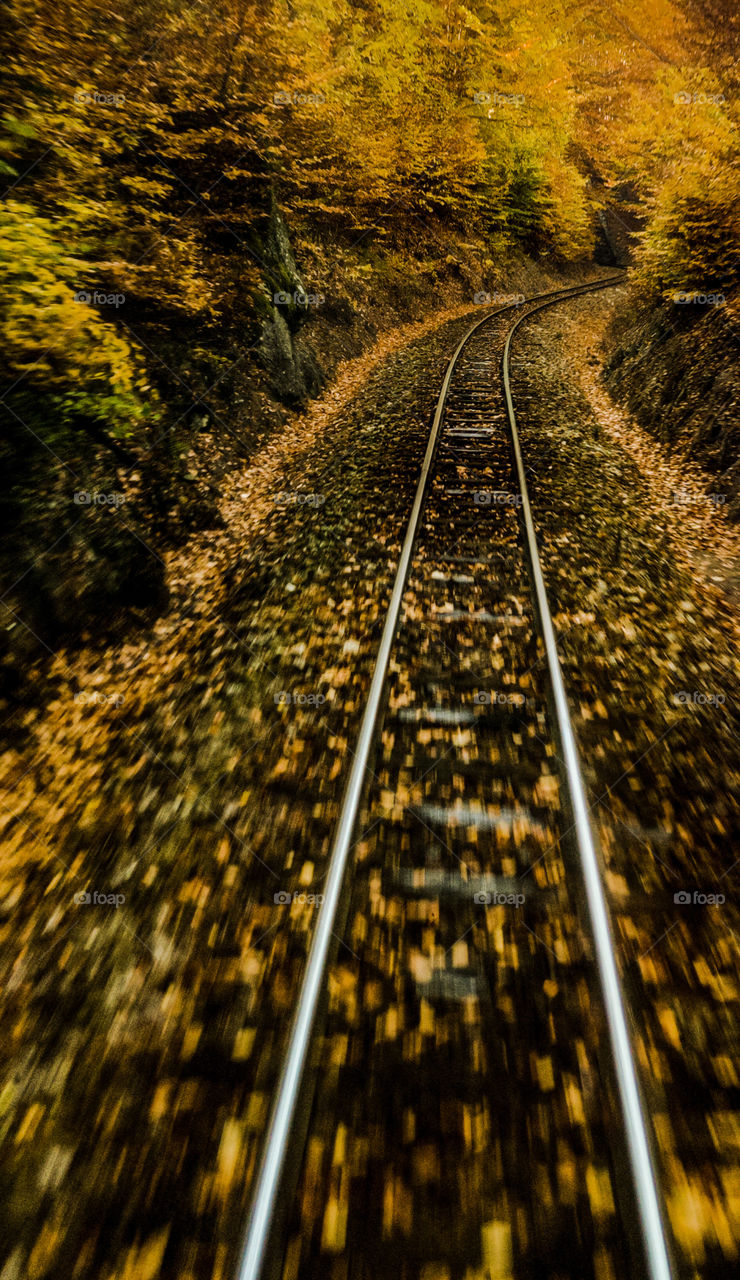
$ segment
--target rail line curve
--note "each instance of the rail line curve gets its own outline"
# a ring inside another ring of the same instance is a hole
[[[645,1272],[647,1280],[670,1280],[674,1273],[652,1152],[650,1133],[630,1040],[628,1012],[620,981],[602,876],[564,684],[538,549],[510,384],[509,359],[513,336],[527,318],[562,301],[616,285],[624,279],[621,273],[584,284],[547,292],[491,310],[467,330],[449,361],[436,407],[396,573],[361,724],[328,863],[323,894],[264,1142],[238,1267],[237,1280],[268,1280],[267,1266],[274,1239],[276,1209],[288,1158],[296,1162],[296,1116],[329,967],[352,847],[388,688],[389,668],[429,495],[443,447],[449,472],[463,476],[463,489],[438,486],[439,512],[427,511],[430,561],[445,565],[436,580],[451,583],[474,578],[453,572],[460,563],[486,564],[467,516],[466,498],[481,505],[507,503],[511,509],[494,513],[501,536],[501,563],[511,563],[512,529],[516,523],[526,551],[530,593],[549,672],[549,700],[562,759],[561,781],[564,785],[581,872],[617,1084]],[[489,368],[474,348],[489,327],[514,308],[519,312],[513,324],[501,334],[503,398],[519,492],[504,499],[482,485],[496,475],[485,454],[495,428],[481,425],[480,408],[485,401]],[[472,612],[432,606],[436,624],[496,625],[496,618],[484,609]],[[438,546],[450,526],[445,524],[446,498],[463,498],[457,505],[459,538],[452,550]],[[451,822],[466,809],[446,810],[438,805],[425,811],[429,822]],[[436,707],[437,722],[462,723],[472,712]],[[411,707],[405,723],[434,714],[435,708]],[[468,820],[485,826],[486,812],[478,807]],[[523,616],[499,614],[502,624],[516,626]],[[454,402],[456,376],[464,384]],[[471,555],[453,555],[462,545]],[[464,352],[468,369],[459,371]],[[474,883],[489,884],[484,876]]]

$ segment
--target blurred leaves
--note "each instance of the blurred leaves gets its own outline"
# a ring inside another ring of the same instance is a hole
[[[40,386],[56,399],[63,418],[78,413],[126,433],[127,424],[143,412],[136,392],[137,374],[134,352],[112,322],[107,322],[93,306],[76,299],[75,292],[84,281],[85,263],[62,253],[63,230],[51,220],[36,216],[33,207],[10,200],[0,213],[0,273],[3,279],[2,324],[5,355],[11,375],[26,379],[29,386]]]

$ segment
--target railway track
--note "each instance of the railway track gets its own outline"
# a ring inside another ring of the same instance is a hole
[[[323,888],[324,893],[264,1145],[238,1271],[239,1280],[313,1277],[454,1280],[627,1275],[666,1280],[673,1274],[604,895],[539,557],[509,383],[509,352],[517,326],[542,308],[619,282],[612,278],[535,297],[512,313],[508,306],[487,315],[467,332],[450,361],[437,405]]]

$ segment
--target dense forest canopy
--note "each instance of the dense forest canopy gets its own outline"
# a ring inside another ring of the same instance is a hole
[[[71,484],[106,459],[111,467],[159,466],[141,485],[142,500],[165,514],[174,507],[166,486],[192,444],[188,435],[211,387],[230,396],[235,368],[259,367],[266,324],[287,345],[310,296],[340,299],[348,280],[360,280],[367,296],[405,273],[433,281],[439,264],[460,262],[472,240],[499,274],[513,253],[546,260],[553,266],[590,257],[604,212],[639,233],[635,275],[646,295],[668,299],[678,290],[729,294],[736,276],[740,178],[736,163],[738,19],[730,0],[550,3],[365,0],[195,0],[124,0],[113,9],[101,0],[15,1],[6,5],[5,89],[0,162],[6,193],[0,218],[3,480],[18,562],[39,573],[37,547],[61,541]],[[138,553],[135,539],[117,550],[99,523],[76,529],[100,562]],[[27,493],[56,492],[58,517],[34,509]],[[216,426],[225,438],[235,429],[220,415]]]
[[[125,0],[115,11],[98,0],[10,5],[9,104],[4,121],[3,172],[8,182],[2,227],[3,346],[13,373],[49,396],[61,423],[89,414],[123,435],[154,410],[145,349],[118,321],[115,306],[81,307],[73,299],[79,289],[135,300],[150,322],[196,318],[205,328],[231,322],[235,288],[257,309],[269,300],[269,286],[255,241],[255,221],[270,192],[303,227],[329,223],[340,244],[370,234],[376,244],[396,238],[416,220],[439,216],[489,236],[494,254],[519,241],[571,258],[588,251],[593,235],[593,208],[617,185],[647,214],[642,263],[652,282],[665,287],[719,287],[727,282],[726,245],[738,204],[738,173],[732,161],[737,112],[735,63],[722,50],[738,23],[730,5],[705,6],[701,22],[670,1],[526,5],[514,0],[478,4],[332,0],[323,7],[306,0],[192,4]]]
[[[252,1195],[290,1023],[316,973],[311,940],[331,937],[325,1005],[304,1056],[318,1094],[300,1093],[286,1170],[307,1161],[292,1209],[287,1178],[275,1222],[288,1240],[283,1276],[430,1280],[629,1275],[636,1216],[625,1182],[605,1017],[591,970],[599,931],[624,977],[630,1039],[654,1130],[660,1192],[686,1277],[738,1274],[740,1168],[736,1012],[740,785],[740,673],[732,648],[740,617],[738,0],[1,0],[4,89],[0,123],[0,537],[0,764],[0,962],[4,967],[0,1280],[223,1280],[235,1267]],[[522,433],[518,449],[501,386],[512,338],[511,393]],[[597,862],[605,878],[595,930],[581,910],[596,898]],[[591,866],[583,896],[576,845]]]

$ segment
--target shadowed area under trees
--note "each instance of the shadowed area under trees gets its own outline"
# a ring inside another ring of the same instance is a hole
[[[731,0],[470,0],[57,0],[1,0],[0,257],[0,724],[0,1280],[617,1280],[643,1278],[645,1207],[655,1201],[651,1256],[674,1254],[673,1280],[736,1280],[740,1258],[740,1078],[737,1067],[740,948],[740,565],[738,12]],[[299,1123],[267,1123],[283,1080],[295,1103]],[[253,1224],[275,1265],[239,1266]],[[624,1103],[630,1070],[646,1104]],[[624,1139],[645,1130],[643,1155]]]
[[[293,3],[129,3],[6,4],[1,168],[7,184],[0,231],[3,452],[3,503],[10,556],[2,581],[7,605],[30,604],[37,637],[16,627],[5,666],[12,686],[16,658],[91,626],[105,630],[111,611],[141,620],[165,605],[168,591],[160,553],[194,528],[217,524],[217,475],[244,455],[293,407],[320,390],[334,361],[320,335],[355,330],[354,351],[391,315],[427,314],[448,288],[464,289],[473,247],[476,273],[493,275],[522,252],[556,265],[590,256],[606,209],[614,227],[636,227],[635,298],[652,313],[672,309],[677,289],[724,294],[722,316],[695,305],[680,316],[690,331],[731,326],[736,319],[738,172],[736,164],[737,16],[730,4],[552,4],[540,9],[507,0],[495,4]],[[119,506],[74,503],[78,492],[125,495]]]

